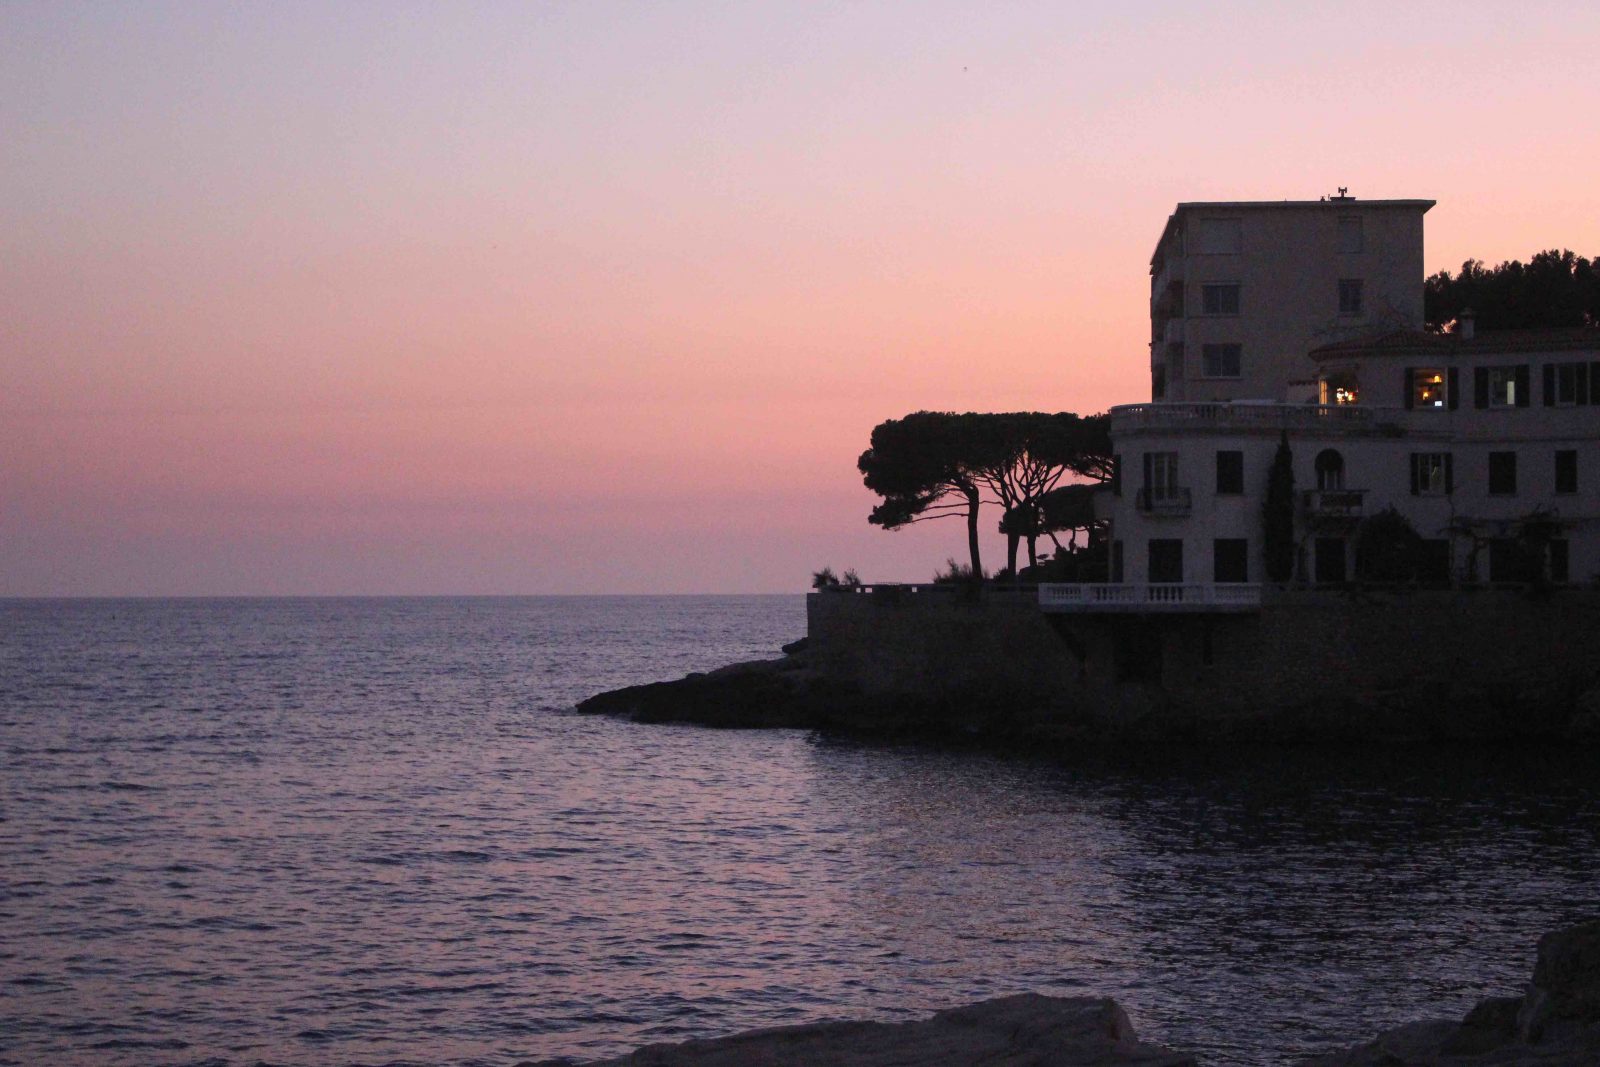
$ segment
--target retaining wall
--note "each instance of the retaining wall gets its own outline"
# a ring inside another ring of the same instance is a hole
[[[1586,695],[1600,684],[1600,592],[1564,589],[1541,595],[1503,590],[1355,593],[1297,590],[1269,591],[1260,614],[1166,615],[1042,614],[1032,593],[986,593],[976,600],[948,593],[884,592],[815,594],[807,599],[811,659],[824,675],[872,694],[903,696],[1026,712],[1066,733],[1111,729],[1162,733],[1495,736],[1600,733],[1600,701],[1585,719]]]

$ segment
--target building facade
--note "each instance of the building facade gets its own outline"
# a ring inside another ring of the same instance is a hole
[[[1383,330],[1423,328],[1423,216],[1434,200],[1361,200],[1343,195],[1317,201],[1182,203],[1169,216],[1151,261],[1151,400],[1202,401],[1256,399],[1298,402],[1310,398],[1315,388],[1315,369],[1307,354],[1314,348]]]
[[[1336,200],[1280,204],[1181,204],[1168,221],[1152,265],[1153,401],[1111,409],[1118,477],[1100,500],[1111,540],[1111,580],[1103,590],[1052,588],[1041,596],[1055,610],[1145,610],[1156,601],[1189,610],[1249,610],[1265,581],[1332,585],[1372,575],[1372,556],[1357,558],[1364,522],[1392,508],[1416,533],[1414,581],[1442,585],[1600,582],[1600,329],[1475,332],[1469,317],[1446,335],[1422,331],[1422,215],[1434,202]],[[1267,574],[1266,504],[1270,474],[1282,445],[1293,477],[1290,574]]]

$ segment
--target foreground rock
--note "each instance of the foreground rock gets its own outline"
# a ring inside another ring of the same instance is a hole
[[[1494,998],[1481,1002],[1460,1021],[1444,1020],[1415,1023],[1385,1032],[1373,1041],[1342,1052],[1306,1061],[1305,1067],[1505,1067],[1525,1065],[1544,1067],[1594,1067],[1600,1063],[1600,924],[1600,919],[1546,935],[1540,941],[1532,985],[1523,997]]]
[[[1049,708],[995,686],[938,694],[913,690],[868,692],[813,666],[803,646],[784,658],[741,663],[675,680],[628,687],[592,696],[576,705],[581,713],[617,716],[641,723],[689,723],[718,728],[794,728],[879,737],[959,738],[1004,744],[1040,744],[1113,734],[1109,728],[1091,732],[1086,723],[1065,721]]]
[[[1098,1065],[1138,1065],[1142,1067],[1194,1067],[1195,1058],[1139,1042],[1125,1013],[1113,1000],[1022,994],[940,1012],[929,1019],[907,1023],[833,1022],[753,1031],[724,1038],[647,1046],[625,1057],[605,1061],[593,1067],[922,1067],[977,1067],[1094,1067]],[[569,1061],[555,1060],[532,1067],[564,1067]]]

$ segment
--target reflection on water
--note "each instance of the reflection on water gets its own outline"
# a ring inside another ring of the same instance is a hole
[[[0,603],[0,855],[0,1057],[23,1062],[480,1062],[612,1053],[646,1040],[843,1015],[892,1017],[1018,990],[1116,995],[1148,1037],[1204,1052],[1209,1063],[1269,1063],[1521,986],[1540,931],[1600,910],[1600,809],[1593,755],[1533,751],[1121,752],[1056,763],[929,748],[865,746],[786,732],[725,732],[592,721],[562,710],[588,692],[769,652],[804,627],[799,598],[509,599],[505,600]]]

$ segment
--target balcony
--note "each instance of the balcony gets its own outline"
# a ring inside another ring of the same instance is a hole
[[[1154,516],[1171,516],[1176,517],[1187,516],[1192,511],[1192,495],[1190,489],[1179,487],[1146,487],[1138,490],[1136,496],[1136,509]]]
[[[1405,413],[1401,410],[1355,405],[1323,405],[1241,401],[1237,402],[1159,402],[1116,406],[1110,410],[1113,434],[1139,430],[1193,430],[1198,431],[1231,430],[1313,430],[1325,433],[1358,432],[1379,432],[1384,423],[1400,423]]]
[[[1183,280],[1185,261],[1182,254],[1167,256],[1161,267],[1152,277],[1151,296],[1158,299],[1164,295],[1170,286]]]
[[[1364,514],[1364,498],[1367,491],[1363,489],[1340,489],[1307,489],[1302,496],[1303,507],[1309,517],[1319,519],[1360,519]]]
[[[1262,586],[1258,583],[1189,583],[1085,584],[1043,584],[1039,586],[1039,603],[1041,611],[1048,613],[1248,613],[1260,611]]]

